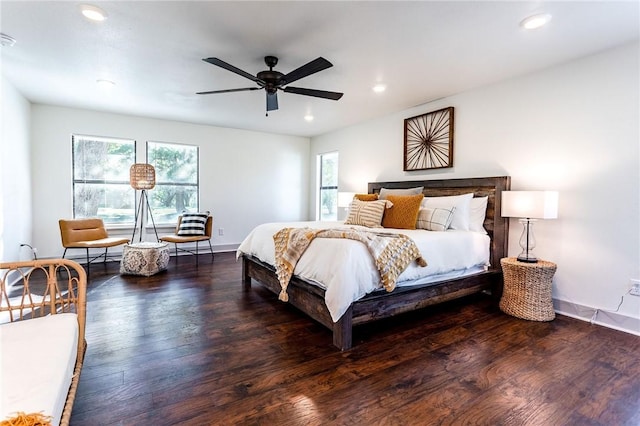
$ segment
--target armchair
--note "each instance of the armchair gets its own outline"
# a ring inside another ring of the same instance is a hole
[[[198,262],[199,242],[203,241],[207,241],[209,245],[209,249],[213,261],[214,257],[214,253],[212,248],[211,241],[213,226],[213,220],[212,216],[208,215],[204,224],[204,235],[190,234],[182,235],[181,228],[183,217],[188,214],[183,214],[178,217],[178,221],[175,230],[174,234],[160,236],[159,240],[168,243],[174,243],[176,258],[178,255],[178,251],[182,251],[194,254],[196,255],[196,263]],[[192,250],[179,248],[177,244],[192,243],[195,242],[195,251]],[[199,214],[199,216],[204,216],[204,214]]]
[[[68,249],[85,249],[87,262],[87,276],[89,273],[90,263],[103,256],[106,263],[108,248],[117,246],[129,243],[129,238],[109,237],[102,219],[96,218],[90,218],[88,219],[75,219],[67,220],[61,219],[59,222],[62,244],[65,249],[62,257],[64,258]],[[90,259],[88,251],[92,248],[104,248],[105,252]]]

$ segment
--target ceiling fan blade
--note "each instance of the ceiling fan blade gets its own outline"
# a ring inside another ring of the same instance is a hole
[[[321,57],[316,59],[294,70],[282,77],[281,81],[284,81],[283,85],[291,83],[297,80],[310,75],[331,67],[333,66],[329,61]]]
[[[261,88],[257,87],[252,87],[248,88],[228,89],[211,91],[197,92],[196,94],[202,95],[207,94],[227,93],[231,92],[250,91],[257,90],[261,90]]]
[[[266,97],[267,111],[279,110],[278,109],[278,105],[277,92],[273,92],[275,93],[266,93]]]
[[[310,89],[294,87],[288,87],[283,88],[284,92],[297,94],[322,98],[333,100],[339,100],[343,95],[343,93]]]
[[[257,78],[257,77],[246,72],[215,57],[210,58],[204,58],[203,61],[207,62],[213,65],[215,65],[232,72],[249,79],[258,83],[264,84],[263,80]]]

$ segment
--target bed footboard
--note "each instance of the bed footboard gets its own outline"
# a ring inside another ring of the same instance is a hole
[[[500,270],[495,269],[433,284],[396,288],[393,292],[389,293],[382,289],[369,294],[352,304],[342,317],[334,323],[324,301],[324,289],[293,275],[287,289],[289,299],[288,303],[299,309],[332,331],[334,346],[341,350],[351,349],[353,342],[353,327],[452,300],[488,290],[493,295],[502,288],[502,274]],[[273,267],[250,255],[243,255],[243,272],[245,289],[250,289],[251,279],[254,279],[277,295],[281,288]]]

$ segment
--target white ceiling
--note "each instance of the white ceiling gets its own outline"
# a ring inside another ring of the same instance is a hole
[[[0,31],[18,40],[14,47],[1,47],[2,73],[31,102],[294,135],[313,136],[470,89],[531,72],[638,39],[640,16],[638,1],[542,2],[538,1],[308,2],[120,1],[90,1],[106,11],[109,19],[101,23],[90,22],[79,13],[79,1],[0,1]],[[219,58],[254,75],[267,68],[262,57],[273,54],[281,59],[275,69],[285,74],[322,55],[335,66],[295,82],[297,87],[344,92],[342,100],[334,101],[279,92],[280,109],[265,116],[265,93],[256,91],[196,96],[197,91],[250,87],[256,84],[238,75],[202,61],[206,56]],[[517,25],[525,16],[541,12],[554,16],[548,27],[527,32]],[[117,84],[108,93],[96,86],[96,79],[111,79]],[[370,88],[378,81],[387,84],[387,92],[376,95]],[[310,124],[303,119],[308,112],[316,117]]]

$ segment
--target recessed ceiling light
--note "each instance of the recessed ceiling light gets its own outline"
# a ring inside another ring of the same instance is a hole
[[[97,85],[102,89],[110,89],[115,86],[115,82],[114,82],[110,80],[102,79],[98,79],[100,80],[96,80]]]
[[[381,83],[379,83],[374,86],[373,86],[372,90],[376,93],[381,93],[385,91],[386,89],[386,85]]]
[[[107,16],[106,12],[98,7],[91,5],[81,5],[80,8],[83,15],[88,19],[99,22],[106,20]]]
[[[521,21],[520,24],[521,27],[528,30],[535,29],[539,28],[547,24],[551,20],[552,16],[549,14],[537,14],[528,17]]]
[[[314,120],[314,116],[311,114],[306,114],[304,117],[304,119],[308,122],[310,122]]]

